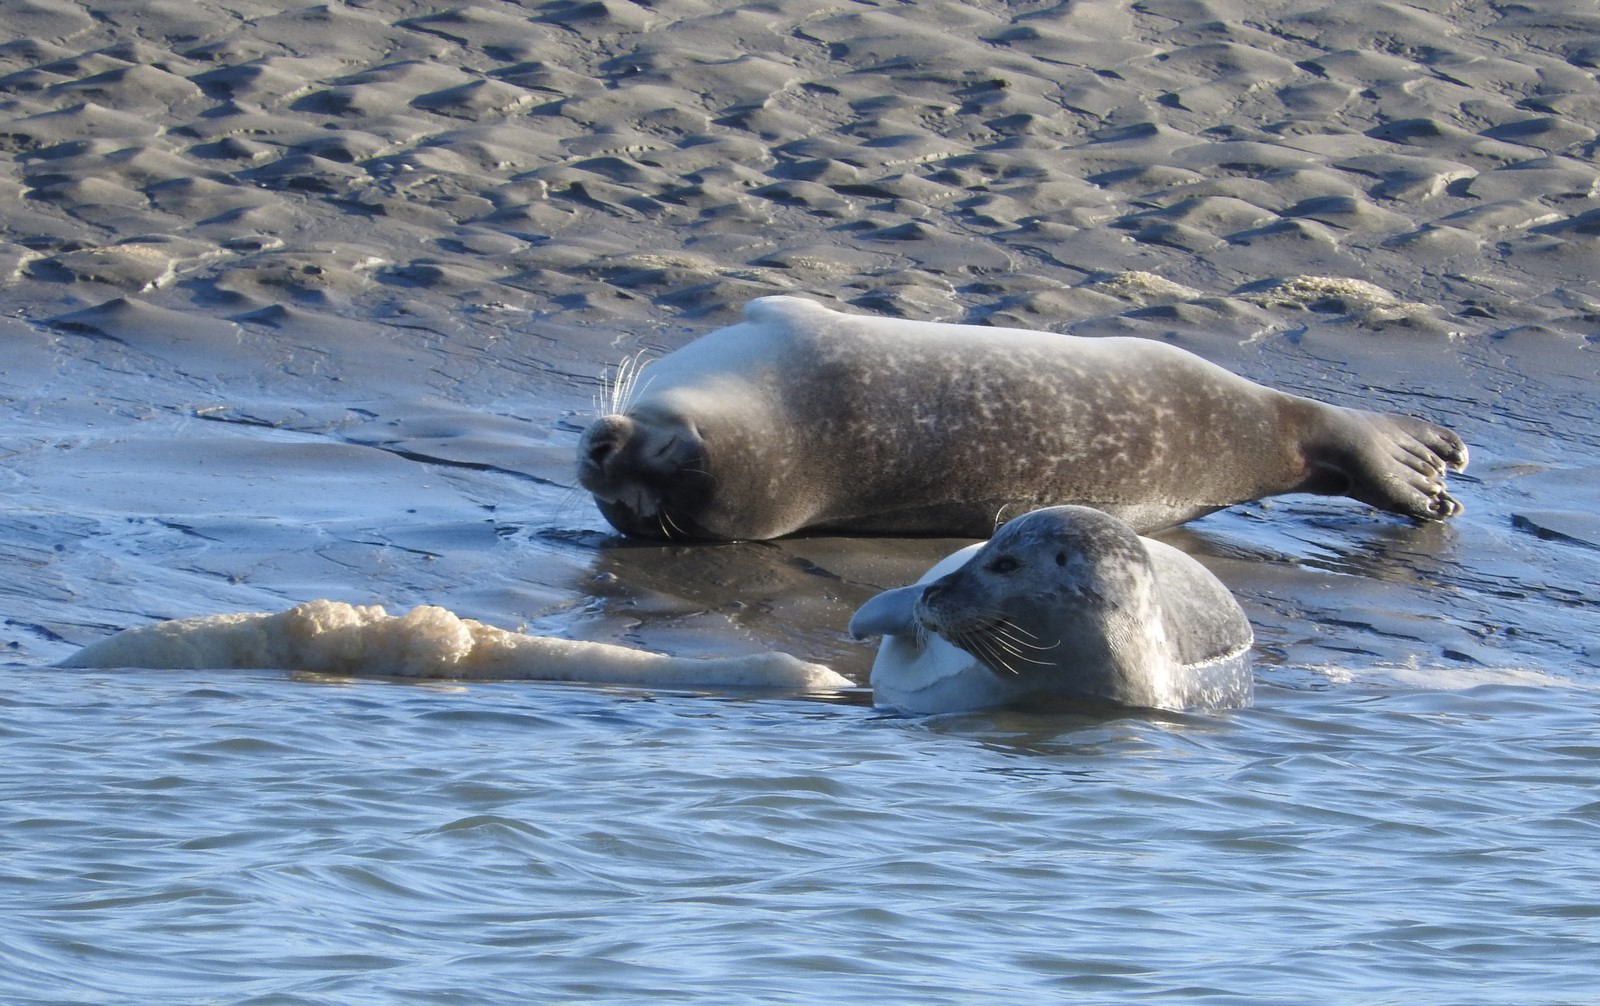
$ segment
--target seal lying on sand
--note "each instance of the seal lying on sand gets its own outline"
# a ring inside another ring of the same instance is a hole
[[[579,447],[579,478],[609,522],[624,533],[661,538],[766,539],[806,529],[865,533],[988,536],[1005,515],[1052,504],[1081,503],[1112,513],[1142,531],[1168,526],[1240,502],[1294,491],[1345,496],[1416,519],[1446,519],[1462,509],[1444,487],[1445,471],[1465,468],[1468,452],[1456,434],[1426,421],[1331,406],[1260,386],[1171,345],[1137,338],[1082,338],[1059,334],[854,316],[791,297],[769,297],[747,304],[743,322],[708,334],[654,363],[638,383],[635,396],[587,428]]]
[[[882,593],[861,607],[850,622],[854,636],[884,635],[871,675],[875,703],[914,713],[952,712],[1051,700],[1164,709],[1248,706],[1253,694],[1248,655],[1254,634],[1227,588],[1193,558],[1163,543],[1139,537],[1123,522],[1087,507],[1066,506],[1034,511],[1005,525],[988,543],[961,550],[937,564],[915,585]]]

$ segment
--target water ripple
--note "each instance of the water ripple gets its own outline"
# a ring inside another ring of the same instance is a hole
[[[517,684],[444,689],[239,675],[209,686],[192,674],[17,672],[1,744],[15,770],[0,783],[2,993],[14,1003],[205,1001],[302,1004],[688,1000],[950,1003],[1059,997],[1398,1002],[1425,987],[1437,1002],[1577,1001],[1593,983],[1588,961],[1600,928],[1595,691],[1492,686],[1457,692],[1264,689],[1258,708],[1226,716],[1095,719],[994,714],[921,720],[886,718],[859,707]]]

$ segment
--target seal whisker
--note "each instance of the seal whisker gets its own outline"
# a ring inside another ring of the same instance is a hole
[[[637,398],[645,392],[653,382],[655,375],[651,375],[641,382],[638,378],[642,375],[643,366],[641,366],[640,373],[636,374],[633,382],[629,387],[620,403],[619,412],[625,412],[632,407]],[[646,361],[646,364],[654,361]]]
[[[711,472],[704,469],[685,466],[678,468],[678,472],[699,475],[709,479],[715,486],[718,482],[717,477]]]
[[[989,638],[981,633],[970,628],[965,628],[954,632],[952,642],[976,656],[984,663],[1014,675],[1019,674],[1018,670],[1009,663],[1005,654],[997,649]]]
[[[1043,644],[1036,641],[1038,638],[1008,618],[1002,618],[989,628],[991,632],[1016,647],[1037,652],[1046,652],[1057,648],[1063,643],[1060,639],[1050,644]],[[1014,633],[1023,633],[1031,638],[1022,639]]]
[[[1020,660],[1041,665],[1049,664],[1050,661],[1036,658],[1003,637],[995,634],[991,631],[985,634],[995,647]],[[1034,648],[1036,652],[1048,652],[1049,648]]]
[[[1020,670],[1013,664],[1008,655],[995,646],[991,638],[980,634],[975,637],[983,641],[985,651],[988,655],[986,659],[998,665],[1002,669],[1013,676],[1020,676]]]
[[[981,630],[1005,642],[1020,655],[1023,650],[1029,650],[1042,652],[1054,649],[1061,645],[1061,640],[1048,644],[1040,644],[1038,636],[1012,620],[1002,609],[973,608],[970,613],[972,620],[984,622]]]
[[[983,650],[982,642],[970,638],[966,632],[952,629],[948,629],[940,633],[947,641],[961,649],[977,657],[981,663],[990,665],[995,664]]]
[[[580,486],[566,488],[558,497],[555,508],[557,512],[567,515],[574,515],[582,510],[583,501],[591,495]]]
[[[1022,661],[1042,666],[1050,665],[1051,661],[1038,659],[1031,656],[1003,637],[995,633],[992,626],[986,626],[978,630],[994,649]],[[1035,647],[1036,650],[1043,651],[1049,648]]]
[[[615,414],[621,411],[620,407],[625,391],[631,384],[637,354],[629,354],[620,362],[615,371],[609,386],[608,412]]]
[[[615,368],[603,370],[599,376],[599,388],[592,400],[595,416],[602,416],[613,413],[612,407],[616,398],[615,389],[618,378],[616,374],[620,372],[626,361]]]
[[[654,360],[646,358],[646,351],[642,350],[626,356],[608,373],[601,376],[601,397],[594,402],[597,413],[603,405],[606,413],[613,414],[623,413],[632,405],[635,398],[644,391],[648,384],[640,385],[640,379],[646,369]]]
[[[672,519],[669,513],[664,508],[657,513],[663,526],[664,533],[669,528],[681,538],[685,538],[690,537]],[[672,536],[670,533],[665,536],[670,540]]]
[[[625,381],[617,387],[618,394],[614,401],[614,411],[620,413],[632,407],[636,398],[646,390],[653,379],[653,375],[647,380],[641,381],[647,368],[654,361],[645,357],[644,352],[640,351],[629,358],[629,371]]]
[[[1018,504],[1008,502],[1001,505],[996,509],[992,524],[991,534],[1005,523],[1006,519],[1004,515],[1007,510]]]
[[[1020,645],[1036,649],[1048,649],[1059,644],[1042,645],[1037,642],[1040,637],[1018,624],[1002,609],[980,609],[976,608],[971,611],[974,618],[988,620],[992,629],[1003,632]]]
[[[1055,647],[1030,643],[1007,635],[1007,627],[1016,627],[1006,617],[993,614],[985,615],[974,611],[975,619],[945,630],[946,639],[977,657],[983,662],[1014,675],[1021,673],[1015,662],[1021,662],[1038,666],[1052,666],[1054,661],[1036,658],[1028,652],[1043,653]]]

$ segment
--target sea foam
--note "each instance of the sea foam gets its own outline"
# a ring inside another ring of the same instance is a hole
[[[382,606],[358,606],[331,600],[313,600],[279,613],[231,613],[168,621],[121,631],[87,647],[57,665],[65,668],[127,667],[177,669],[284,669],[335,674],[464,679],[520,679],[681,687],[760,687],[824,689],[851,687],[852,682],[826,667],[779,652],[714,658],[680,657],[599,642],[528,635],[494,627],[435,606],[420,606],[403,615],[389,615]]]

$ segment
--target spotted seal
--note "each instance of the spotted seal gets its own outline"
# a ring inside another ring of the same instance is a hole
[[[858,609],[848,626],[855,637],[884,636],[871,675],[875,703],[913,713],[955,712],[1049,701],[1165,709],[1222,708],[1249,705],[1253,691],[1249,654],[1254,634],[1231,593],[1195,559],[1164,543],[1140,537],[1125,522],[1088,507],[1064,506],[1037,510],[1004,525],[989,542],[961,550],[938,563],[916,584],[880,594]]]
[[[1087,504],[1113,514],[1142,531],[1168,526],[1240,502],[1296,491],[1345,496],[1412,518],[1434,520],[1456,515],[1461,505],[1445,490],[1445,472],[1465,468],[1468,450],[1453,432],[1424,420],[1338,407],[1264,387],[1169,344],[1138,338],[1084,338],[1051,333],[858,316],[785,295],[752,301],[740,323],[710,333],[654,362],[624,403],[586,428],[578,448],[578,476],[606,519],[626,534],[673,539],[767,539],[808,529],[850,533],[988,536],[1005,517],[1053,504]]]

